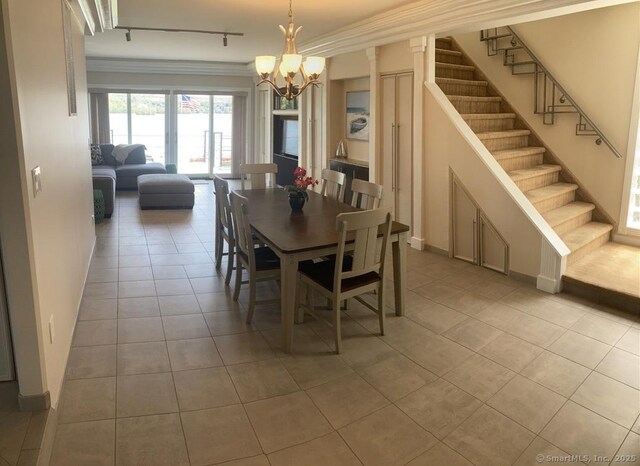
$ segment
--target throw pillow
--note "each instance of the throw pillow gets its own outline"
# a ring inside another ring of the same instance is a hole
[[[101,153],[101,149],[99,144],[91,144],[90,146],[91,156],[91,160],[92,166],[100,165],[104,164],[104,160]]]

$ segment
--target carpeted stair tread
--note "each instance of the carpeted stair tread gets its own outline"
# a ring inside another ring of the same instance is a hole
[[[476,67],[469,65],[465,65],[446,63],[439,62],[435,62],[436,67],[451,69],[469,71],[474,71]]]
[[[543,187],[534,189],[524,192],[525,196],[529,199],[530,202],[535,203],[550,199],[555,197],[578,189],[578,184],[565,183],[559,182]]]
[[[594,204],[576,201],[542,214],[543,217],[551,227],[557,226],[583,214],[591,211],[595,208]]]
[[[438,84],[449,84],[466,85],[479,86],[488,87],[488,81],[472,80],[468,80],[455,78],[437,77],[436,76],[435,81]]]
[[[498,139],[505,138],[513,137],[526,136],[530,135],[531,131],[524,129],[518,129],[514,130],[494,131],[476,133],[479,139],[484,140]]]
[[[613,225],[596,222],[590,222],[560,236],[561,238],[568,248],[573,252],[587,245],[600,237],[609,233],[613,229]]]
[[[496,96],[482,96],[484,97],[476,96],[452,95],[446,95],[449,100],[465,101],[488,102],[500,102],[502,97]]]
[[[440,48],[436,47],[436,53],[440,53],[445,55],[449,55],[453,56],[460,57],[462,56],[462,52],[453,50],[445,49]]]
[[[460,114],[462,118],[466,121],[473,120],[481,120],[504,119],[512,119],[516,117],[515,113],[463,113],[465,114]]]
[[[530,168],[519,169],[508,172],[508,175],[515,181],[519,181],[535,177],[553,173],[561,171],[562,167],[558,165],[543,164]]]
[[[513,158],[524,157],[540,154],[545,152],[547,150],[543,147],[531,146],[526,147],[511,149],[497,150],[492,152],[492,154],[497,161]]]

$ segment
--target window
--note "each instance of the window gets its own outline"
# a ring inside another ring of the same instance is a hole
[[[636,150],[633,168],[630,190],[629,210],[627,224],[628,228],[640,230],[640,126],[638,129],[638,141],[636,144]]]
[[[128,113],[128,94],[119,94],[109,93],[109,122],[111,138],[111,143],[115,145],[120,144],[129,144]]]

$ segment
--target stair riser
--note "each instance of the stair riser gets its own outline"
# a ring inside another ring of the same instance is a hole
[[[436,62],[444,63],[459,64],[463,64],[462,61],[462,57],[459,55],[454,55],[443,53],[440,52],[436,50]]]
[[[452,100],[451,102],[459,113],[500,113],[500,102],[486,102],[468,101],[464,101]]]
[[[474,76],[473,70],[455,69],[443,67],[436,65],[435,75],[436,77],[449,78],[459,79],[472,80]]]
[[[554,231],[560,235],[566,233],[586,224],[592,220],[592,211],[588,211],[562,223],[553,227]]]
[[[514,118],[497,118],[493,119],[484,119],[480,120],[476,119],[467,120],[468,124],[474,132],[482,132],[497,131],[510,130],[514,129]]]
[[[588,243],[582,247],[574,251],[568,256],[567,263],[570,264],[574,263],[580,259],[596,249],[606,243],[610,240],[610,232],[608,232]]]
[[[549,198],[539,202],[533,204],[536,209],[541,213],[545,213],[554,209],[558,208],[575,201],[575,191],[571,191],[554,197]]]
[[[444,49],[448,50],[452,50],[452,46],[450,41],[440,40],[442,39],[436,39],[435,44],[436,48]]]
[[[542,163],[543,161],[543,154],[536,154],[532,155],[524,156],[500,160],[499,163],[506,172],[519,169],[531,168]]]
[[[525,147],[528,145],[528,136],[513,136],[501,138],[482,140],[482,141],[489,151],[511,149]]]
[[[466,96],[483,97],[487,96],[487,86],[481,86],[464,84],[460,84],[440,83],[439,86],[443,92],[447,95],[459,95]]]
[[[546,174],[521,180],[515,182],[518,187],[523,191],[526,191],[539,188],[553,184],[558,182],[559,176],[558,171],[553,173]]]

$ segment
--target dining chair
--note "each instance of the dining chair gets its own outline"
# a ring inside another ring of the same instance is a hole
[[[359,208],[365,210],[378,209],[381,203],[383,191],[383,186],[370,182],[358,179],[352,179],[351,190],[353,194],[351,203],[352,207]]]
[[[298,284],[306,286],[306,303],[303,307],[297,292],[296,307],[301,307],[316,318],[333,327],[334,332],[336,352],[341,353],[341,313],[340,304],[343,300],[354,298],[379,316],[380,332],[384,336],[385,304],[385,263],[391,226],[391,215],[386,208],[338,214],[336,218],[336,227],[338,234],[338,246],[336,259],[318,262],[308,261],[302,262],[299,267]],[[314,291],[318,291],[327,298],[331,299],[332,323],[315,312],[314,301]],[[377,309],[359,296],[375,290],[377,291],[378,304]],[[378,231],[382,226],[382,249],[378,251]],[[353,251],[347,255],[347,241],[352,241]]]
[[[228,182],[215,174],[214,179],[214,187],[216,198],[216,220],[215,243],[215,268],[220,271],[223,256],[228,255],[225,283],[229,285],[234,267],[235,245],[235,241],[234,232],[232,224],[232,216],[231,207],[229,199],[229,187]],[[227,242],[227,253],[224,252],[224,242]]]
[[[278,172],[278,166],[274,163],[268,163],[266,164],[241,164],[239,168],[240,173],[241,185],[241,190],[250,189],[264,189],[268,187],[267,179],[267,175],[271,174],[273,178],[271,187],[275,187],[275,176]],[[249,186],[245,183],[249,181]]]
[[[247,215],[248,205],[248,199],[232,191],[230,195],[232,210],[236,249],[236,276],[233,300],[238,301],[242,283],[249,283],[249,301],[246,322],[251,323],[256,302],[256,282],[266,280],[280,278],[280,261],[278,257],[270,248],[263,246],[256,248]],[[243,269],[247,270],[249,277],[248,281],[242,282]],[[263,300],[259,302],[273,302],[278,300]]]
[[[322,184],[321,187],[321,194],[334,199],[340,202],[344,202],[344,197],[346,182],[346,176],[344,173],[328,169],[323,169],[321,173]]]

